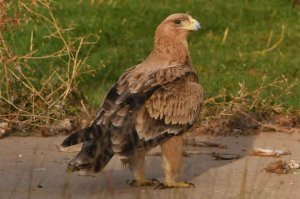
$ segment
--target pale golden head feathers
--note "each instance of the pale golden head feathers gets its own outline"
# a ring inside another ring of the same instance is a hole
[[[175,62],[180,63],[186,63],[189,65],[191,64],[189,58],[187,38],[188,34],[192,31],[199,30],[200,28],[200,23],[189,15],[185,14],[172,14],[165,19],[157,28],[155,34],[155,41],[153,53],[149,57],[147,61],[151,60],[153,62],[156,60],[166,60]]]
[[[199,22],[191,17],[190,15],[179,13],[175,14],[173,14],[169,16],[157,27],[155,36],[157,40],[160,37],[173,37],[179,39],[184,39],[188,36],[189,32],[198,30],[201,28]]]

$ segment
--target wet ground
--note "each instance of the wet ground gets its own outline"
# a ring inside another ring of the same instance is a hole
[[[281,175],[267,173],[263,170],[269,163],[279,158],[250,156],[246,153],[254,147],[289,150],[293,154],[280,157],[279,159],[288,161],[292,159],[300,160],[300,134],[261,133],[256,136],[224,137],[214,137],[200,136],[199,140],[219,143],[228,145],[227,149],[203,147],[189,147],[185,150],[192,152],[197,152],[197,154],[184,158],[184,164],[180,178],[194,183],[197,187],[188,189],[178,189],[156,190],[152,187],[142,188],[133,188],[126,184],[127,180],[132,178],[128,169],[122,167],[118,157],[114,157],[107,167],[97,177],[85,176],[80,176],[76,173],[70,175],[65,172],[66,165],[76,153],[61,153],[56,148],[55,143],[60,143],[64,137],[52,137],[48,138],[38,137],[7,137],[0,140],[0,199],[30,199],[83,198],[156,198],[179,198],[249,198],[300,198],[300,175],[291,174]],[[147,156],[146,165],[146,174],[148,178],[163,179],[160,156]],[[221,160],[217,161],[211,156],[211,152],[241,154],[243,158],[236,160]]]

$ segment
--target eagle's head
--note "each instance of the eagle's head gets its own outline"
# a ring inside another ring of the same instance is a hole
[[[195,31],[200,29],[201,28],[200,23],[189,15],[180,13],[176,13],[178,14],[173,14],[169,16],[157,27],[155,36],[156,38],[157,39],[161,37],[171,37],[179,39],[186,39],[188,35],[191,31]]]

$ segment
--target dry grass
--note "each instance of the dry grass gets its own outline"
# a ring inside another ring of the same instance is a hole
[[[27,131],[33,127],[47,127],[52,123],[68,115],[76,115],[82,112],[87,112],[83,97],[77,92],[76,88],[78,81],[78,77],[83,73],[91,72],[86,62],[88,55],[78,57],[83,47],[93,48],[99,38],[95,35],[86,35],[79,37],[73,38],[65,36],[74,30],[69,27],[65,28],[60,26],[52,12],[51,7],[52,1],[44,0],[37,0],[32,2],[24,1],[18,1],[18,9],[15,9],[15,14],[8,14],[10,4],[3,1],[0,2],[1,19],[0,24],[0,62],[3,67],[3,77],[1,83],[0,103],[1,107],[0,114],[0,120],[10,123],[12,128],[23,131]],[[53,40],[60,40],[62,44],[60,49],[50,54],[38,55],[41,50],[34,47],[35,34],[32,30],[28,53],[21,55],[17,54],[4,38],[4,32],[10,28],[14,28],[20,24],[33,19],[33,18],[45,24],[49,31],[49,35],[43,36],[51,42]],[[36,68],[32,65],[35,61],[55,59],[60,60],[59,65],[53,67],[39,79],[34,76]],[[41,13],[36,10],[44,10],[46,13]],[[39,9],[34,8],[39,7]]]
[[[300,126],[300,116],[299,112],[290,110],[284,108],[284,104],[280,103],[279,99],[283,96],[287,96],[291,95],[291,91],[298,82],[289,82],[283,75],[270,83],[263,82],[258,89],[251,91],[242,83],[239,84],[240,88],[235,94],[230,94],[224,90],[221,94],[206,100],[204,106],[201,116],[201,124],[198,123],[199,128],[197,129],[199,133],[207,133],[211,135],[246,135],[255,133],[259,131],[273,131],[289,133],[296,132]],[[266,92],[272,92],[267,95],[270,97],[266,97]]]
[[[26,133],[34,129],[43,129],[43,135],[49,136],[64,132],[68,132],[87,124],[89,120],[78,120],[76,116],[83,118],[91,118],[93,114],[90,114],[83,95],[77,91],[78,80],[82,74],[94,72],[87,63],[91,51],[99,39],[98,35],[91,34],[75,37],[69,36],[77,29],[71,25],[67,27],[61,26],[53,13],[53,7],[54,1],[46,0],[18,1],[17,8],[13,9],[11,4],[0,0],[0,73],[2,77],[0,81],[0,122],[7,124],[13,130]],[[230,93],[225,90],[221,92],[216,96],[206,100],[201,116],[201,127],[199,131],[214,135],[243,134],[250,134],[259,130],[270,130],[293,133],[295,127],[299,127],[299,113],[289,112],[280,99],[284,96],[289,96],[299,80],[289,81],[282,76],[271,82],[266,82],[272,78],[266,78],[257,90],[249,90],[243,82],[239,84],[239,90],[235,93]],[[51,53],[41,54],[43,50],[41,46],[35,45],[39,42],[36,38],[35,31],[31,30],[30,40],[23,42],[28,42],[28,52],[20,55],[13,46],[6,40],[4,35],[10,30],[25,24],[32,20],[42,23],[47,28],[48,34],[42,36],[50,42],[60,40],[61,46]],[[270,32],[264,49],[254,53],[263,56],[271,52],[281,44],[286,34],[287,29],[282,24],[280,36],[274,43],[274,31]],[[229,29],[225,28],[222,41],[223,46],[228,42]],[[44,60],[55,60],[58,65],[36,66],[38,63],[48,63]],[[47,68],[42,76],[35,75],[37,66]],[[94,1],[89,2],[94,5]]]

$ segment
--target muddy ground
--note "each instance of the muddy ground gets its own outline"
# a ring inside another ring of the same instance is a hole
[[[157,199],[162,198],[239,198],[289,198],[293,199],[300,198],[300,175],[293,174],[279,175],[265,172],[264,169],[270,162],[280,159],[288,161],[292,159],[300,160],[300,134],[283,134],[282,133],[261,133],[255,136],[225,137],[214,137],[200,136],[199,140],[221,143],[227,145],[228,149],[201,147],[189,147],[185,150],[192,152],[198,152],[198,154],[184,158],[184,164],[180,178],[194,183],[196,187],[188,189],[178,189],[156,190],[152,187],[144,188],[132,188],[125,182],[132,178],[128,168],[122,168],[118,157],[114,157],[105,170],[96,177],[86,176],[80,176],[76,173],[69,175],[65,171],[68,161],[77,153],[62,153],[56,149],[55,144],[60,142],[65,137],[52,137],[48,138],[38,137],[7,137],[0,140],[0,199],[28,199],[85,198],[153,198]],[[289,150],[292,154],[278,158],[250,156],[246,153],[254,147]],[[146,171],[147,177],[162,180],[161,156],[147,156]],[[212,152],[241,154],[242,158],[235,160],[216,160],[209,154]]]

